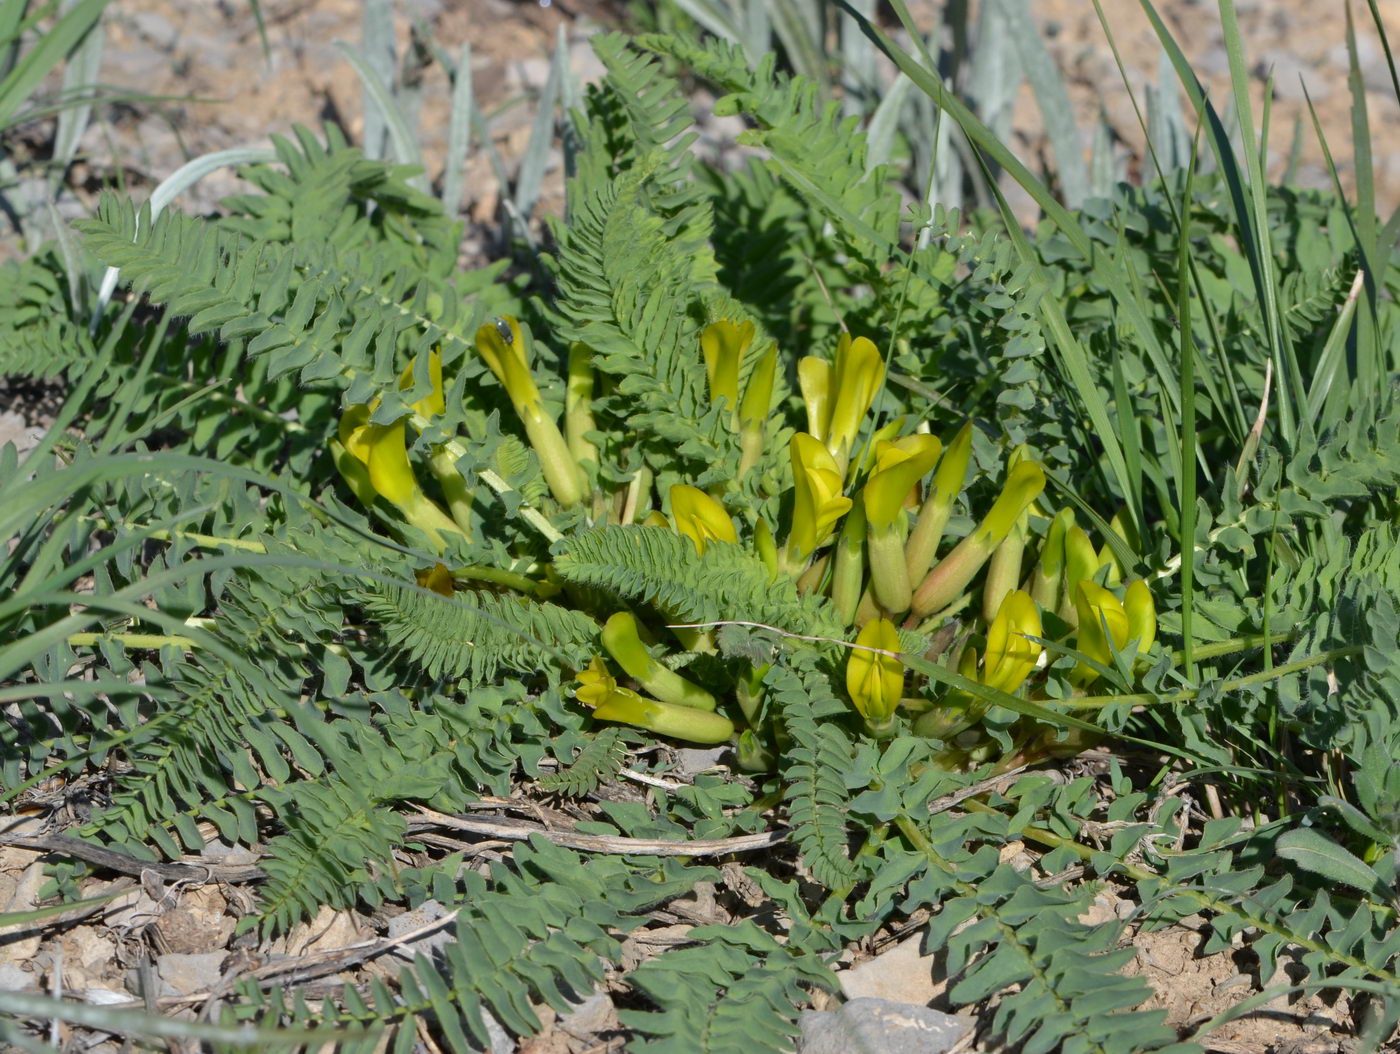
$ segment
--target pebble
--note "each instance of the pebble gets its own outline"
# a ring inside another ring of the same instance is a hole
[[[430,898],[414,909],[391,918],[388,923],[387,934],[391,939],[400,937],[425,925],[443,918],[449,912],[441,903]],[[411,961],[418,951],[430,956],[453,942],[452,924],[446,924],[439,929],[400,947],[396,953],[401,957]]]
[[[946,1054],[971,1027],[968,1021],[930,1009],[881,999],[861,998],[850,1001],[834,1011],[803,1011],[799,1018],[801,1037],[798,1048],[799,1054],[850,1054],[853,1050],[869,1054]]]
[[[0,963],[0,991],[21,991],[39,988],[39,978],[15,963]]]
[[[934,982],[935,957],[921,952],[923,937],[922,933],[907,938],[892,948],[874,958],[837,974],[846,999],[873,998],[888,1002],[924,1006],[940,994],[944,986]]]
[[[222,963],[228,955],[224,950],[210,952],[183,954],[174,953],[162,955],[156,959],[156,971],[161,981],[179,995],[186,995],[209,990],[218,984],[222,976]]]

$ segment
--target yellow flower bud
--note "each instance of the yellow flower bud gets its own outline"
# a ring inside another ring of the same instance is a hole
[[[1078,616],[1077,649],[1087,657],[1105,666],[1112,665],[1112,652],[1120,650],[1126,645],[1129,633],[1128,617],[1122,604],[1111,591],[1086,578],[1078,583],[1075,590],[1075,604]],[[1098,671],[1081,662],[1071,673],[1070,679],[1079,684],[1087,684],[1099,676]]]
[[[842,494],[842,474],[833,457],[817,439],[804,433],[796,433],[791,440],[790,449],[795,488],[793,519],[788,543],[795,563],[806,558],[828,539],[838,521],[851,507],[853,501]]]
[[[714,540],[737,543],[737,536],[733,521],[720,503],[700,489],[687,485],[674,485],[670,491],[671,507],[676,529],[680,533],[692,539],[698,554],[703,554],[708,541]]]
[[[739,402],[739,373],[743,356],[753,339],[755,328],[752,320],[739,323],[721,319],[708,325],[702,331],[700,341],[708,377],[711,401],[726,399],[731,410],[736,410]]]
[[[847,662],[847,690],[853,704],[873,731],[887,730],[902,695],[904,666],[896,656],[900,649],[898,633],[893,623],[881,617],[868,622],[858,635]]]
[[[853,339],[843,333],[839,341],[832,377],[833,398],[826,439],[827,446],[839,463],[845,463],[864,419],[884,379],[883,358],[873,342],[863,336]]]
[[[1042,625],[1038,609],[1029,595],[1018,588],[1006,595],[988,629],[981,683],[1010,695],[1017,690],[1035,667],[1043,650],[1041,643],[1028,638],[1042,636]]]
[[[441,353],[439,349],[434,348],[429,354],[428,360],[429,376],[433,388],[427,395],[411,404],[415,413],[428,418],[443,414],[446,410]],[[416,359],[404,368],[399,378],[399,389],[404,390],[413,387]]]
[[[577,675],[576,700],[593,710],[594,718],[625,723],[694,743],[709,744],[726,742],[734,732],[733,723],[725,716],[683,706],[677,706],[646,698],[629,689],[619,687],[599,657],[595,657],[589,667]]]

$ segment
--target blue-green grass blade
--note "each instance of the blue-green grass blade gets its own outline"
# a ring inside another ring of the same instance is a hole
[[[1014,24],[1023,27],[1013,35],[1015,49],[1026,78],[1033,90],[1053,156],[1061,195],[1067,204],[1077,209],[1089,195],[1089,177],[1082,153],[1072,104],[1063,77],[1035,27],[1027,0],[1003,0]]]
[[[442,203],[449,216],[457,217],[462,207],[462,181],[471,138],[473,101],[470,42],[462,44],[453,76],[446,153],[442,184]]]
[[[820,84],[824,94],[830,95],[830,77],[823,45],[823,22],[821,6],[814,0],[770,0],[771,14],[774,29],[794,70]]]
[[[1382,46],[1396,99],[1400,102],[1400,75],[1397,75],[1397,69],[1384,24],[1380,14],[1376,0],[1367,0],[1369,10],[1372,16],[1373,22]]]
[[[1356,188],[1354,223],[1364,278],[1363,292],[1364,304],[1357,314],[1355,353],[1357,381],[1365,391],[1374,390],[1386,373],[1385,354],[1379,346],[1376,273],[1385,269],[1378,238],[1374,171],[1366,91],[1362,76],[1350,3],[1346,7],[1346,42],[1348,58],[1348,81],[1351,97],[1351,118]]]
[[[361,25],[362,52],[364,64],[386,88],[393,82],[397,60],[394,32],[392,0],[364,0]],[[363,124],[362,151],[367,158],[376,159],[384,156],[388,134],[386,118],[362,72],[362,110]]]
[[[1361,319],[1357,318],[1357,299],[1367,288],[1371,267],[1359,230],[1359,225],[1352,206],[1345,198],[1340,176],[1310,93],[1305,90],[1305,99],[1317,138],[1336,193],[1358,248],[1361,264],[1348,296],[1332,326],[1322,351],[1313,364],[1305,406],[1306,418],[1315,431],[1322,431],[1334,423],[1332,416],[1323,414],[1324,408],[1332,407],[1339,415],[1344,409],[1344,400],[1328,401],[1341,366],[1346,362],[1353,324],[1357,322],[1356,347],[1360,350],[1362,336],[1359,332]],[[1373,344],[1375,340],[1375,328],[1374,324],[1367,327]]]
[[[94,96],[98,88],[105,35],[100,15],[70,55],[64,69],[61,97],[77,101],[59,111],[55,130],[51,165],[48,176],[48,190],[50,199],[57,193],[67,169],[76,155],[80,141],[91,117]]]
[[[345,42],[337,42],[337,46],[347,58],[360,77],[366,94],[366,155],[369,156],[369,111],[378,113],[388,131],[388,137],[394,158],[399,163],[422,168],[423,164],[418,142],[409,124],[408,118],[393,96],[387,82],[371,64],[363,52]],[[421,172],[409,179],[409,183],[421,190],[427,190],[426,175]]]
[[[877,53],[868,40],[858,31],[853,23],[843,22],[840,28],[842,111],[844,116],[864,117],[880,94],[877,69]],[[875,16],[875,0],[850,0],[867,19]]]
[[[1075,214],[1058,201],[1054,195],[975,114],[949,92],[934,67],[922,63],[899,45],[877,25],[861,18],[846,0],[836,0],[837,5],[860,24],[863,32],[958,126],[973,148],[1009,174],[1035,201],[1103,282],[1131,326],[1132,331],[1143,343],[1148,357],[1162,369],[1167,358],[1145,306],[1130,293],[1118,262],[1105,259],[1102,248],[1095,246]],[[912,37],[919,38],[921,52],[928,54],[904,0],[890,0],[891,6]],[[1174,389],[1171,397],[1174,402],[1177,397]]]
[[[1277,279],[1268,214],[1264,146],[1253,142],[1253,111],[1249,96],[1250,82],[1234,0],[1219,0],[1223,38],[1230,70],[1235,109],[1244,145],[1243,149],[1249,181],[1249,211],[1240,217],[1242,231],[1248,229],[1250,237],[1244,245],[1256,286],[1277,381],[1275,404],[1277,408],[1280,438],[1291,447],[1295,441],[1297,416],[1305,402],[1301,373],[1292,347],[1286,344],[1279,308]]]
[[[1179,551],[1181,555],[1181,624],[1183,663],[1187,682],[1195,681],[1193,642],[1195,536],[1197,507],[1195,466],[1197,451],[1196,390],[1196,348],[1193,334],[1191,289],[1194,281],[1190,240],[1191,207],[1199,139],[1193,147],[1186,171],[1178,227],[1177,292],[1176,309],[1179,341],[1178,350],[1180,403],[1181,407],[1179,464],[1177,482],[1178,504],[1177,511]]]
[[[514,199],[516,211],[527,222],[538,200],[546,166],[554,141],[555,111],[562,81],[567,74],[568,48],[564,27],[562,22],[558,28],[557,42],[528,142],[522,158],[515,188]]]

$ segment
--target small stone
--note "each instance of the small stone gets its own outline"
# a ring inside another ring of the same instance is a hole
[[[925,1006],[940,994],[946,985],[934,982],[935,957],[921,953],[922,934],[915,934],[874,958],[837,973],[843,992],[849,1000],[871,998],[897,1003]]]
[[[160,956],[156,961],[156,971],[161,981],[169,985],[177,995],[188,995],[213,989],[222,978],[222,962],[227,956],[223,950],[194,954],[168,954]]]
[[[678,761],[676,770],[679,775],[690,776],[718,767],[720,757],[730,748],[726,747],[716,747],[707,749],[689,748],[679,748],[676,752]]]
[[[392,939],[401,937],[413,931],[443,918],[449,912],[440,902],[432,899],[423,902],[418,908],[403,913],[390,919],[388,923],[388,937]],[[452,925],[448,923],[429,933],[400,947],[395,954],[412,961],[416,953],[421,952],[430,956],[453,942]]]
[[[39,987],[39,978],[25,970],[16,963],[0,963],[0,991],[22,991]]]
[[[609,995],[601,991],[596,991],[578,1004],[558,1022],[558,1027],[579,1039],[587,1039],[601,1032],[616,1028],[618,1024],[614,1005]]]
[[[33,958],[38,951],[42,938],[43,922],[13,927],[0,927],[0,963],[22,963]],[[43,864],[36,859],[22,873],[4,910],[9,913],[20,913],[32,911],[38,907],[37,894],[44,881]]]
[[[880,999],[860,998],[848,1002],[835,1011],[803,1011],[799,1018],[801,1033],[799,1054],[848,1054],[854,1050],[871,1054],[946,1054],[970,1028],[969,1022],[934,1010]]]
[[[168,18],[160,14],[149,11],[140,11],[130,15],[131,24],[138,34],[157,47],[168,50],[173,47],[178,37],[178,31]]]

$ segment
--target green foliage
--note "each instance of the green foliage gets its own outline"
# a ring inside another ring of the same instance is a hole
[[[558,573],[568,581],[609,591],[621,598],[655,606],[675,620],[694,623],[743,618],[795,633],[819,632],[823,625],[821,609],[814,603],[799,597],[790,579],[774,581],[766,566],[753,554],[734,545],[712,544],[698,557],[693,542],[671,530],[654,527],[611,527],[582,533],[566,542],[554,565]]]
[[[367,617],[380,628],[389,647],[401,650],[409,662],[431,678],[464,678],[467,684],[476,685],[496,680],[504,671],[526,674],[547,666],[569,673],[583,667],[596,644],[597,625],[582,613],[554,604],[513,596],[456,594],[450,598],[407,586],[373,586],[360,598]]]
[[[1384,1025],[1400,1005],[1393,904],[1400,825],[1399,421],[1392,298],[1368,298],[1364,320],[1337,309],[1363,256],[1344,206],[1329,194],[1261,188],[1269,244],[1246,237],[1224,178],[1124,187],[1028,234],[996,217],[920,208],[905,225],[892,172],[869,164],[867,138],[817,84],[721,42],[610,35],[596,41],[607,75],[571,117],[575,168],[539,286],[457,266],[458,227],[403,167],[365,159],[336,133],[284,142],[219,218],[158,217],[110,194],[82,227],[88,252],[121,271],[135,295],[88,322],[56,257],[11,266],[0,294],[0,370],[37,376],[66,371],[82,426],[24,464],[0,454],[2,675],[1,774],[7,801],[43,777],[109,767],[112,795],[79,833],[144,857],[202,851],[207,821],[225,841],[259,847],[264,878],[245,926],[281,935],[325,907],[363,911],[436,902],[455,914],[450,945],[312,1009],[297,992],[243,987],[230,1016],[303,1026],[359,1026],[406,1049],[420,1026],[452,1051],[488,1041],[487,1012],[514,1035],[533,1034],[541,1001],[562,1012],[606,979],[631,989],[621,1016],[635,1050],[787,1050],[799,1011],[844,948],[928,910],[927,948],[946,957],[952,1002],[982,1010],[988,1037],[1026,1050],[1153,1051],[1181,1038],[1140,1006],[1148,987],[1123,976],[1125,925],[1081,921],[1104,881],[1132,884],[1149,927],[1204,913],[1212,951],[1246,945],[1266,978],[1291,950],[1309,983],[1376,992]],[[1150,582],[1163,640],[1137,659],[1123,638],[1084,682],[1068,603],[1041,613],[1050,655],[1006,695],[986,673],[994,636],[979,583],[897,639],[905,654],[927,656],[886,694],[897,714],[878,730],[852,712],[847,616],[825,598],[840,558],[801,565],[771,537],[798,516],[789,443],[807,408],[791,393],[800,357],[828,358],[840,334],[874,336],[890,372],[852,455],[822,481],[858,501],[876,428],[900,414],[942,436],[974,423],[969,481],[952,496],[943,553],[957,552],[996,498],[1011,450],[1024,442],[1052,485],[1018,522],[997,574],[1011,588],[1043,565],[1050,513],[1068,503],[1105,557],[1085,576]],[[541,833],[488,864],[445,849],[415,806],[453,814],[531,782],[575,811],[582,834],[679,842],[782,829],[790,842],[749,861],[751,917],[690,929],[687,944],[640,964],[623,938],[680,897],[735,873],[668,857],[572,852]],[[743,735],[719,769],[687,781],[632,745],[654,739],[594,721],[590,688],[618,715],[677,721],[698,694]],[[408,482],[461,528],[445,553],[426,553],[372,460],[357,478],[342,413],[355,405],[378,427],[403,427]],[[745,391],[772,340],[780,352],[770,411],[746,438],[708,376],[700,334],[717,320],[756,325],[733,380]],[[697,155],[683,78],[694,74],[722,90],[718,111],[744,115],[754,159],[735,173],[709,168]],[[1099,779],[980,781],[1101,744],[1114,756],[1123,736],[1158,761]],[[1297,433],[1253,419],[1264,397],[1296,399],[1264,376],[1281,338],[1306,383]],[[641,620],[643,644],[589,681],[570,679],[606,649],[598,627],[618,610]],[[714,506],[704,546],[657,522],[681,482]],[[1238,815],[1203,824],[1166,792],[1178,780],[1208,781]],[[554,500],[555,449],[538,438],[563,417],[561,444],[587,477],[586,501]],[[497,384],[482,356],[503,328],[537,392]],[[1040,873],[1084,872],[1080,884],[1047,883],[1001,859],[1009,844],[1040,846]],[[1277,334],[1256,292],[1261,250],[1278,273]],[[646,800],[611,794],[614,776],[650,766]],[[1188,479],[1199,495],[1194,538],[1181,529]],[[1104,520],[1122,506],[1139,529],[1122,538]],[[1195,384],[1182,381],[1182,346],[1200,358]],[[1194,401],[1198,435],[1182,438],[1182,414]],[[1400,286],[1393,265],[1371,278],[1383,290]],[[521,348],[502,312],[525,318]],[[731,623],[688,634],[677,623]]]

